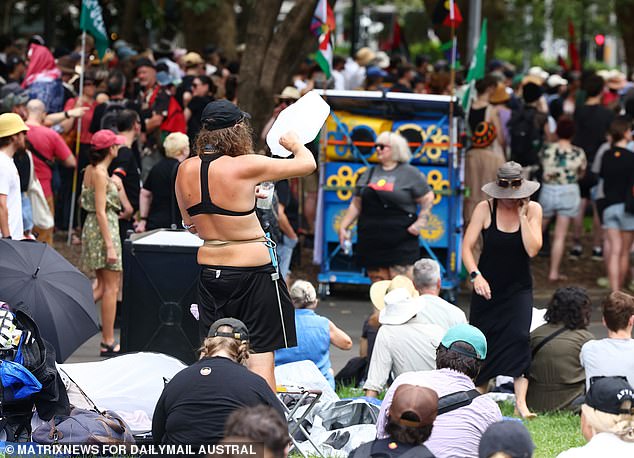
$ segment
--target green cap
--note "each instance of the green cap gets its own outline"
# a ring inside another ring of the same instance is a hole
[[[444,347],[473,358],[481,360],[485,360],[487,353],[487,343],[486,338],[482,332],[477,328],[468,324],[459,324],[449,329],[446,333],[441,342]],[[475,350],[475,354],[469,351],[457,348],[451,348],[452,345],[457,342],[463,342],[472,346]]]

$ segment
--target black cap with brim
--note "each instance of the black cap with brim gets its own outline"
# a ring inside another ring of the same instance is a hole
[[[135,71],[142,67],[149,67],[156,70],[156,66],[154,62],[147,58],[139,58],[135,63]]]
[[[227,337],[242,341],[249,341],[249,334],[246,325],[240,320],[233,318],[224,318],[214,322],[210,327],[208,334],[208,337]],[[232,332],[221,332],[217,330],[224,326],[232,327]]]
[[[216,130],[231,127],[244,119],[249,119],[252,117],[248,113],[241,111],[236,105],[225,99],[211,101],[204,109],[201,118],[201,123],[206,130]]]
[[[611,377],[592,377],[590,380],[590,387],[586,395],[585,404],[599,411],[615,415],[622,414],[626,414],[631,415],[634,411],[634,388],[630,385],[625,377],[613,376]]]

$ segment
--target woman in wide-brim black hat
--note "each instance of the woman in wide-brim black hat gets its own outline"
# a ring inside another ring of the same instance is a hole
[[[470,323],[480,329],[485,335],[490,349],[482,369],[476,380],[476,385],[485,390],[489,380],[498,375],[514,376],[515,380],[515,389],[518,400],[524,399],[528,383],[524,375],[528,372],[531,360],[529,338],[532,313],[532,279],[530,267],[530,258],[536,256],[542,245],[542,210],[539,204],[528,199],[539,189],[539,183],[522,178],[520,163],[507,162],[498,169],[496,180],[484,185],[481,190],[492,198],[480,202],[475,208],[465,233],[462,253],[463,261],[474,287],[470,307]],[[483,247],[479,262],[474,257],[474,248],[481,234],[483,238]],[[531,415],[525,403],[518,402],[517,409],[523,417]]]

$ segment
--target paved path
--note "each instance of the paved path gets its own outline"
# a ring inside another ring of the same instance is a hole
[[[334,370],[339,371],[351,357],[358,355],[359,349],[359,341],[361,334],[363,322],[372,309],[367,289],[361,288],[353,291],[339,292],[335,291],[333,295],[320,302],[317,312],[329,318],[339,327],[346,331],[352,338],[354,345],[350,351],[344,351],[331,347],[331,358]],[[593,302],[592,322],[588,329],[598,338],[606,337],[606,330],[601,321],[600,304],[608,290],[588,290],[588,292]],[[100,338],[99,333],[82,345],[66,362],[83,362],[101,360],[98,355]],[[551,297],[554,288],[539,289],[535,294],[535,306],[542,309]],[[458,296],[457,305],[468,314],[469,295],[464,292]],[[116,337],[118,341],[118,329]]]

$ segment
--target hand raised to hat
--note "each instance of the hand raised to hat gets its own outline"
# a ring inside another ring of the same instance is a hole
[[[528,211],[530,200],[529,198],[523,198],[525,199],[520,199],[518,206],[518,214],[520,218],[520,219],[524,217],[524,218],[528,216]]]
[[[289,131],[281,136],[279,140],[280,145],[289,151],[294,152],[298,148],[304,146],[300,141],[299,136],[293,131]]]

